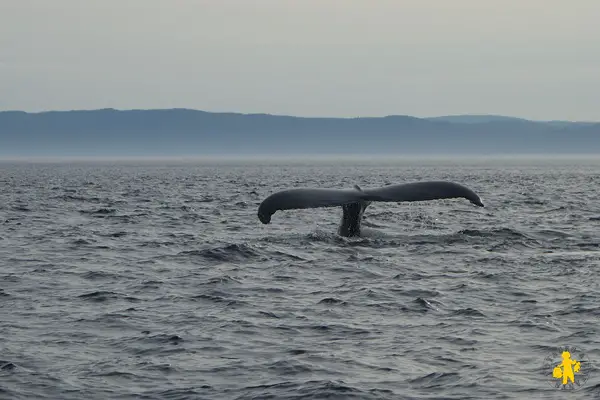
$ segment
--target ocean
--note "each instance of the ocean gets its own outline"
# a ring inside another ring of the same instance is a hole
[[[175,160],[0,161],[0,399],[560,399],[600,399],[600,328],[600,159],[430,159],[377,160]],[[422,180],[449,180],[464,184],[480,195],[486,207],[478,208],[463,199],[410,203],[373,203],[365,212],[362,238],[342,238],[336,234],[341,208],[278,211],[267,226],[257,219],[257,206],[268,194],[291,187],[366,188]],[[571,358],[581,362],[575,384],[563,390],[552,375],[564,346],[570,346]]]

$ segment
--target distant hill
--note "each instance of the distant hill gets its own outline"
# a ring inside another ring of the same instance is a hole
[[[515,117],[502,116],[496,115],[453,115],[449,116],[443,116],[426,118],[429,120],[442,121],[457,123],[482,123],[495,122],[504,121],[502,122],[510,121],[517,122],[519,121],[524,122],[529,120]]]
[[[145,110],[126,110],[102,109],[86,111],[61,111],[30,113],[16,111],[0,112],[0,156],[184,156],[226,154],[230,155],[269,154],[432,154],[495,154],[600,153],[600,123],[586,123],[555,121],[536,121],[500,116],[453,116],[425,118],[398,115],[385,117],[345,118],[308,118],[262,114],[216,113],[185,109]]]
[[[449,116],[429,117],[428,120],[443,121],[458,123],[478,124],[492,122],[532,122],[565,126],[569,125],[574,126],[581,126],[594,124],[594,122],[585,122],[559,121],[555,120],[551,121],[531,121],[526,119],[514,117],[497,115],[453,115]]]

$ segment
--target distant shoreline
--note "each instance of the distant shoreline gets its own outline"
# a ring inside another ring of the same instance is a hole
[[[309,118],[258,114],[214,113],[187,109],[127,110],[102,109],[85,111],[58,111],[38,113],[14,112],[0,112],[0,157],[115,157],[126,158],[137,157],[198,158],[231,156],[252,158],[259,157],[296,157],[306,154],[322,157],[344,157],[360,154],[379,158],[383,155],[404,156],[473,156],[490,157],[521,154],[526,157],[531,154],[600,154],[600,123],[553,121],[542,122],[502,116],[460,116],[424,118],[401,115],[382,117],[338,118]]]
[[[381,155],[377,156],[356,154],[352,155],[337,155],[300,155],[276,156],[270,155],[242,156],[233,155],[197,157],[128,157],[124,156],[114,157],[83,157],[79,156],[65,157],[0,157],[0,164],[126,164],[131,163],[154,164],[229,164],[233,163],[252,164],[304,164],[308,163],[323,164],[341,164],[346,163],[366,165],[390,165],[437,164],[444,163],[451,164],[478,165],[485,164],[492,165],[513,164],[518,163],[525,164],[590,163],[595,164],[600,163],[600,154],[546,154],[516,155],[512,154],[485,156],[471,155],[415,155],[407,156]]]

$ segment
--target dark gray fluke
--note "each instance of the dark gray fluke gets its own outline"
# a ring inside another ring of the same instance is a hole
[[[305,188],[289,189],[272,194],[261,203],[258,210],[258,217],[263,224],[268,224],[276,211],[283,210],[342,206],[343,214],[338,232],[342,237],[360,236],[360,226],[363,214],[367,206],[373,201],[386,202],[424,201],[440,199],[459,198],[465,198],[475,205],[484,207],[478,195],[470,189],[457,183],[442,181],[429,181],[385,186],[380,188],[362,190],[360,187],[356,186],[352,189],[315,189]]]

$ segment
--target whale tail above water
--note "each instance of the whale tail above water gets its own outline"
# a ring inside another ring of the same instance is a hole
[[[270,223],[271,217],[275,212],[284,210],[341,206],[343,211],[341,223],[337,233],[346,237],[359,236],[362,217],[365,210],[371,202],[405,202],[424,201],[440,199],[463,198],[480,207],[484,206],[480,198],[474,191],[458,183],[443,181],[427,181],[403,184],[391,185],[378,188],[362,190],[357,184],[352,189],[295,188],[281,191],[268,196],[260,205],[258,209],[258,218],[264,224]]]

